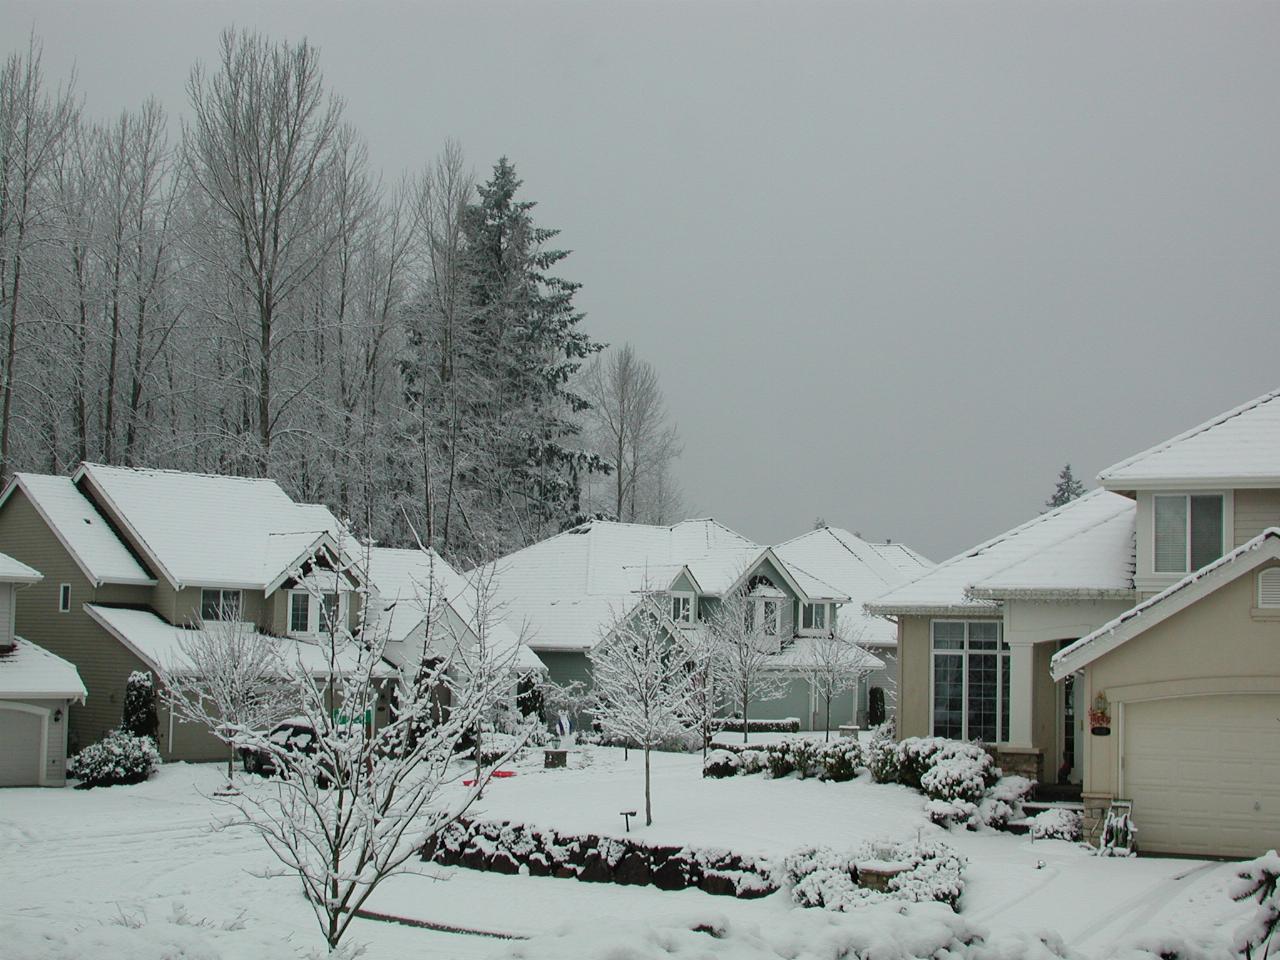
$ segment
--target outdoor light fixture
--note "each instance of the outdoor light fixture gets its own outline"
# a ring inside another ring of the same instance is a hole
[[[62,718],[62,708],[57,708],[54,713],[53,717],[54,723],[60,722]]]

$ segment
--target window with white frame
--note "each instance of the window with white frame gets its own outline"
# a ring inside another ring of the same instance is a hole
[[[803,603],[801,614],[801,633],[810,634],[822,634],[827,631],[829,622],[829,603]]]
[[[1224,551],[1224,498],[1222,494],[1158,494],[1153,497],[1153,572],[1158,573],[1187,573],[1197,570],[1221,557]]]
[[[931,625],[932,641],[932,733],[936,736],[965,740],[981,740],[988,743],[1005,742],[1008,736],[1010,684],[1009,648],[1002,639],[999,621],[934,620]]]
[[[201,618],[205,621],[241,621],[242,607],[242,600],[241,591],[237,589],[201,589]]]
[[[1257,579],[1258,590],[1257,595],[1257,607],[1268,609],[1280,609],[1280,567],[1272,567],[1259,572]]]
[[[692,593],[672,593],[670,597],[671,603],[671,619],[678,624],[693,624],[695,615],[695,599]]]
[[[328,635],[332,629],[345,629],[348,604],[346,594],[329,592],[313,595],[308,590],[289,590],[288,601],[288,632],[293,635],[310,636]]]

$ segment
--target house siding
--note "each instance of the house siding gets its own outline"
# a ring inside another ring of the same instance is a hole
[[[929,700],[931,685],[930,660],[930,618],[921,616],[900,616],[898,625],[897,704],[898,737],[925,736],[930,735],[930,704]]]
[[[1215,691],[1225,682],[1235,692],[1280,692],[1280,620],[1257,618],[1252,614],[1258,569],[1241,576],[1152,627],[1085,667],[1085,707],[1091,706],[1098,693],[1106,695],[1112,714],[1112,736],[1084,736],[1085,793],[1115,797],[1119,787],[1119,746],[1122,739],[1119,721],[1123,703],[1160,697],[1190,696]]]
[[[1280,489],[1236,489],[1234,496],[1235,503],[1234,516],[1234,546],[1238,546],[1252,539],[1269,527],[1280,527]]]
[[[74,663],[88,692],[87,703],[71,705],[68,723],[68,748],[72,753],[96,741],[120,723],[125,684],[131,671],[147,669],[141,661],[112,638],[83,610],[86,603],[149,604],[150,588],[107,584],[95,589],[22,491],[16,488],[0,511],[0,550],[41,572],[45,579],[23,590],[15,609],[16,633]],[[71,585],[71,610],[58,612],[59,588],[64,582]]]

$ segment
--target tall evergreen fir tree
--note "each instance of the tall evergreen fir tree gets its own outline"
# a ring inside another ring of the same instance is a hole
[[[1062,469],[1059,475],[1054,493],[1046,503],[1046,509],[1054,509],[1062,506],[1081,496],[1086,491],[1083,483],[1076,479],[1072,472],[1071,466],[1068,462]]]
[[[473,278],[471,297],[476,335],[470,339],[471,348],[479,353],[474,368],[490,371],[491,386],[468,421],[477,447],[486,453],[473,459],[469,478],[476,488],[501,501],[489,505],[508,539],[522,546],[572,525],[579,519],[581,480],[585,473],[606,470],[599,458],[582,449],[580,416],[589,403],[569,386],[582,361],[603,348],[579,328],[584,316],[572,302],[580,284],[549,273],[570,252],[546,246],[560,231],[537,226],[530,214],[536,202],[516,198],[522,183],[512,163],[504,156],[494,167],[491,179],[478,187],[479,201],[469,208],[463,221]]]

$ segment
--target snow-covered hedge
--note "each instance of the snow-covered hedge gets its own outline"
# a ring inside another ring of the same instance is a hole
[[[113,730],[102,740],[85,748],[69,760],[67,769],[70,776],[80,781],[79,788],[141,783],[147,779],[162,761],[154,742],[150,737],[132,735],[121,730]]]
[[[1258,904],[1253,916],[1237,930],[1233,946],[1236,953],[1245,958],[1266,957],[1272,954],[1277,932],[1280,927],[1280,857],[1274,849],[1260,857],[1243,865],[1227,891],[1235,901],[1255,900]]]
[[[651,885],[668,891],[695,887],[712,894],[749,898],[764,896],[778,890],[771,863],[764,858],[742,855],[727,850],[649,845],[633,839],[573,835],[517,823],[460,819],[446,828],[423,849],[423,858],[440,864],[510,874],[572,878],[585,882]]]
[[[791,890],[792,899],[799,905],[843,912],[871,903],[894,899],[916,902],[935,901],[946,903],[954,909],[964,889],[962,875],[967,861],[941,841],[928,840],[919,842],[869,842],[851,854],[843,854],[827,847],[805,848],[785,858],[782,867],[782,880]],[[877,879],[875,884],[870,882],[872,875]]]
[[[1050,808],[1029,819],[1031,834],[1035,839],[1060,839],[1075,842],[1081,841],[1083,834],[1083,815],[1078,811],[1059,808]]]
[[[800,733],[800,720],[796,718],[783,718],[781,719],[748,719],[747,724],[747,731],[759,733]],[[722,732],[743,732],[743,722],[741,718],[725,718],[717,721],[716,725],[718,730]]]
[[[800,779],[811,777],[834,781],[852,780],[863,763],[862,751],[857,739],[843,737],[826,743],[803,738],[789,739],[765,745],[757,749],[729,750],[718,749],[709,753],[704,762],[703,773],[705,777],[716,778],[751,774],[767,771],[772,778],[782,778],[794,773]]]

